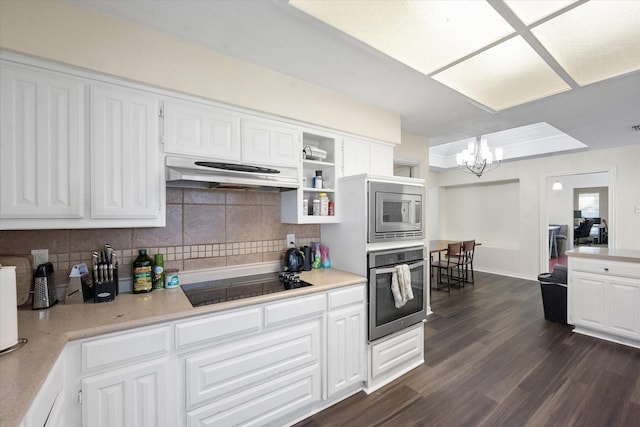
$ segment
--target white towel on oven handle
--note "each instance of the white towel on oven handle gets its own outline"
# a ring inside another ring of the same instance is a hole
[[[406,264],[401,264],[399,267],[402,273],[402,274],[398,277],[402,279],[399,285],[401,289],[401,293],[405,302],[414,299],[411,282],[411,272],[409,266]]]
[[[403,294],[401,290],[400,284],[402,280],[399,276],[400,271],[397,266],[391,274],[391,289],[395,304],[395,308],[400,308],[406,304],[406,300],[404,299]]]

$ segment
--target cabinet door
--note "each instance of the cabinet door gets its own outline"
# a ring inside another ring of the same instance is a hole
[[[343,176],[355,175],[369,172],[369,167],[370,149],[368,141],[350,138],[345,138],[343,142]]]
[[[571,293],[572,301],[570,302],[572,309],[572,321],[577,325],[601,329],[605,328],[605,300],[607,284],[606,277],[595,274],[579,272],[575,272],[571,281]]]
[[[0,75],[0,166],[0,218],[81,218],[83,214],[84,175],[83,120],[84,85],[77,79],[51,72],[43,72],[30,68],[2,63]]]
[[[164,189],[162,161],[160,156],[159,125],[159,99],[154,95],[114,85],[94,85],[91,89],[91,165],[92,193],[91,214],[93,218],[162,218],[163,210],[161,193]]]
[[[640,282],[636,279],[616,277],[608,277],[607,297],[608,302],[607,307],[609,311],[608,318],[608,326],[611,332],[633,338],[640,338]]]
[[[164,358],[154,361],[130,366],[125,368],[86,378],[82,380],[83,411],[83,425],[95,427],[126,426],[165,426],[169,415],[168,406],[168,386],[167,373],[168,359]]]
[[[238,113],[193,102],[192,103],[169,100],[164,103],[164,110],[166,129],[164,145],[165,152],[196,156],[200,158],[220,159],[240,162],[241,158],[240,139],[240,117]]]
[[[389,176],[393,176],[393,146],[379,143],[372,143],[370,145],[369,173],[376,175]]]
[[[259,121],[245,118],[242,122],[242,159],[244,163],[278,167],[279,166],[298,167],[301,159],[301,132],[297,129],[276,124],[276,122]]]
[[[363,305],[358,305],[353,307],[329,313],[328,318],[328,374],[328,396],[331,397],[339,392],[364,381],[365,367],[365,314]]]
[[[36,395],[22,422],[26,426],[59,426],[70,425],[65,423],[64,402],[65,404],[65,393],[63,387],[65,379],[65,366],[64,356],[60,356],[55,363],[40,389]]]

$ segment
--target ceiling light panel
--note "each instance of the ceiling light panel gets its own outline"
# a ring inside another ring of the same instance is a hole
[[[514,29],[486,2],[474,0],[468,1],[418,1],[400,0],[390,1],[368,0],[289,0],[290,4],[316,18],[321,20],[393,58],[425,74],[429,74],[504,37],[514,33]]]
[[[532,124],[483,135],[491,148],[503,147],[504,153],[504,159],[509,160],[579,149],[584,149],[586,145],[545,122],[540,122]],[[444,169],[457,167],[456,158],[456,153],[466,148],[476,138],[468,138],[435,146],[429,148],[429,166]]]
[[[518,17],[525,25],[529,25],[542,19],[572,4],[577,2],[577,0],[560,1],[550,0],[529,0],[525,1],[521,0],[504,0],[504,2]]]
[[[533,49],[521,37],[517,36],[432,76],[437,81],[496,111],[565,91],[570,88]]]
[[[578,84],[585,85],[635,71],[640,69],[640,1],[636,0],[626,1],[619,0],[615,1],[589,1],[532,29],[532,32],[556,60]]]

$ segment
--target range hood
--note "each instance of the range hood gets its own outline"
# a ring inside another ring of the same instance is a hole
[[[166,178],[168,187],[207,188],[280,192],[294,190],[299,187],[298,174],[297,169],[292,167],[274,168],[251,165],[246,164],[176,156],[166,156]]]

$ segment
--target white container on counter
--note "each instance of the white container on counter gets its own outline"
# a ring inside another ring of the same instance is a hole
[[[16,345],[18,341],[17,308],[16,283],[16,266],[2,266],[0,269],[0,351],[5,350]]]

